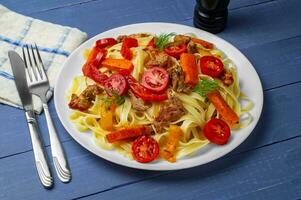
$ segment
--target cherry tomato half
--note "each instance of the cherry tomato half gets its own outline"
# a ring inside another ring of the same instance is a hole
[[[142,135],[144,136],[141,136],[134,141],[132,145],[132,154],[134,159],[139,162],[144,163],[150,162],[154,160],[158,157],[159,153],[159,146],[157,141],[151,137],[146,135]]]
[[[133,38],[125,38],[123,41],[121,49],[121,55],[126,59],[131,60],[132,58],[132,53],[130,49],[130,48],[135,47],[139,46],[138,45],[138,43],[137,39]]]
[[[158,93],[163,92],[166,88],[168,84],[169,78],[169,76],[166,70],[160,67],[154,67],[149,69],[143,74],[142,79],[141,85],[150,90]]]
[[[219,76],[222,72],[224,70],[224,66],[221,60],[216,57],[212,56],[202,56],[200,60],[200,64],[201,72],[206,75],[208,75],[214,78]]]
[[[146,101],[163,101],[168,99],[168,97],[167,93],[157,94],[150,90],[144,87],[138,83],[138,82],[133,76],[129,75],[125,77],[126,78],[129,84],[129,86],[131,90],[136,96],[141,98],[142,99]]]
[[[128,88],[128,84],[124,76],[120,74],[113,74],[112,76],[107,79],[104,85],[106,91],[109,96],[113,96],[115,91],[118,95],[122,96],[127,92]]]
[[[183,53],[187,52],[187,48],[185,44],[183,43],[174,42],[172,43],[167,44],[167,45],[164,50],[167,54],[178,59],[182,53]]]
[[[99,48],[103,48],[117,44],[117,41],[113,38],[104,38],[96,41],[96,46]]]
[[[222,120],[215,118],[210,120],[205,124],[203,132],[204,132],[204,136],[211,142],[219,145],[223,145],[227,143],[230,137],[230,128],[227,123]]]

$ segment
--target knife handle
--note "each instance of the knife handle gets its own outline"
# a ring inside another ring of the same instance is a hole
[[[36,167],[40,181],[45,188],[49,188],[53,185],[53,181],[50,170],[48,164],[42,141],[40,137],[40,134],[35,115],[33,111],[26,111],[25,114],[26,116],[29,129],[33,148],[34,155]]]
[[[61,143],[59,139],[55,128],[50,115],[47,103],[43,103],[43,107],[45,114],[47,124],[50,138],[52,156],[54,165],[58,176],[61,181],[65,183],[69,182],[71,179],[71,174],[67,160]]]

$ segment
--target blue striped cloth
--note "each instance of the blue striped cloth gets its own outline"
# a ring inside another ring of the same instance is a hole
[[[26,44],[31,44],[36,43],[41,53],[42,59],[47,72],[51,87],[53,89],[56,77],[63,63],[74,49],[87,39],[87,34],[77,29],[50,23],[24,16],[9,10],[0,4],[0,88],[0,103],[2,103],[21,108],[20,100],[14,83],[14,79],[8,58],[8,51],[12,50],[17,51],[21,56],[21,47]],[[34,107],[37,113],[41,113],[42,107],[41,103],[38,98],[34,97]]]

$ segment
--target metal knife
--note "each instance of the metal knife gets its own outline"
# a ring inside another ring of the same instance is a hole
[[[25,64],[19,55],[14,51],[9,51],[8,54],[15,79],[15,84],[21,100],[25,113],[28,125],[32,143],[35,161],[36,166],[39,178],[41,182],[44,187],[49,188],[53,185],[53,180],[48,164],[47,159],[42,142],[37,122],[35,116],[32,103],[32,96],[29,91],[27,84],[25,72]]]

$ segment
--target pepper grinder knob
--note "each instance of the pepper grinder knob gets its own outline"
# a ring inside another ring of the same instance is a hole
[[[212,33],[218,33],[224,30],[226,26],[227,22],[228,14],[228,8],[227,8],[230,1],[231,0],[196,0],[196,6],[195,6],[193,22],[195,27],[205,30]]]

